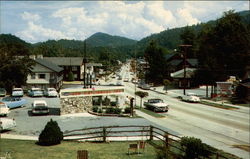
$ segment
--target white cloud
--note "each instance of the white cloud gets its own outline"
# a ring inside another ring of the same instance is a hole
[[[43,26],[35,24],[32,22],[28,22],[28,27],[27,29],[16,33],[16,35],[23,39],[25,39],[29,41],[30,42],[38,42],[39,40],[56,39],[72,39],[69,37],[65,36],[62,32],[55,30],[50,29],[48,28],[44,28]]]
[[[29,13],[30,12],[23,12],[21,15],[22,19],[29,21],[36,21],[40,20],[41,17],[39,16],[41,15]]]
[[[140,39],[154,33],[158,33],[168,28],[181,27],[196,24],[202,21],[203,22],[220,17],[225,10],[238,8],[240,10],[247,8],[249,3],[240,2],[240,3],[233,2],[199,1],[136,1],[108,1],[82,2],[78,1],[72,2],[52,2],[46,1],[48,2],[15,2],[15,4],[21,3],[22,10],[18,12],[19,17],[18,21],[24,25],[27,24],[27,27],[17,28],[22,31],[15,31],[15,33],[25,40],[33,42],[43,41],[49,39],[59,39],[61,38],[76,39],[82,40],[97,32],[104,32],[113,35],[123,36],[139,40]],[[12,6],[9,6],[8,12],[11,12]],[[14,6],[15,10],[17,10],[18,6]],[[22,18],[20,21],[20,12]],[[46,6],[48,9],[45,13]],[[35,9],[29,9],[33,7]]]

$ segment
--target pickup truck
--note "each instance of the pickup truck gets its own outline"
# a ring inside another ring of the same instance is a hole
[[[168,104],[163,102],[163,100],[161,99],[150,99],[146,102],[144,102],[144,105],[146,108],[155,112],[168,112]]]

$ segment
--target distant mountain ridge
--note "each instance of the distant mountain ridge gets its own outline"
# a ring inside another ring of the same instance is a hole
[[[94,46],[98,47],[99,46],[104,46],[115,47],[131,45],[137,44],[135,43],[138,41],[127,38],[119,36],[113,36],[105,33],[99,32],[98,32],[94,34],[93,35],[86,39],[86,42],[91,45]]]

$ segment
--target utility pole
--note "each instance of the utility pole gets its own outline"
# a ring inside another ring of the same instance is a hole
[[[84,88],[86,88],[86,77],[85,79],[86,73],[86,65],[87,61],[86,54],[86,39],[84,42],[84,55],[82,63],[84,64],[84,72],[83,76]]]
[[[184,67],[183,65],[184,69],[184,81],[183,94],[186,95],[186,86],[187,82],[186,77],[186,60],[187,48],[193,46],[191,45],[184,44],[179,46],[184,48],[183,63]]]

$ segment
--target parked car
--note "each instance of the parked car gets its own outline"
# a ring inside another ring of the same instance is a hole
[[[32,88],[28,91],[28,95],[32,97],[39,97],[43,96],[43,90],[42,92],[41,88]]]
[[[0,103],[0,115],[3,116],[7,116],[9,112],[9,109],[5,103],[1,102]]]
[[[49,109],[47,104],[45,100],[35,100],[32,104],[32,114],[49,114]]]
[[[51,97],[57,97],[58,95],[58,93],[55,88],[47,88],[46,90],[45,88],[44,95],[44,96]]]
[[[144,102],[144,105],[146,108],[155,112],[168,112],[168,104],[163,102],[163,100],[161,99],[150,99],[146,102]]]
[[[1,102],[5,103],[8,107],[8,108],[12,109],[11,108],[23,107],[26,103],[27,105],[27,103],[26,99],[25,99],[18,97],[5,97],[3,98],[2,98]]]
[[[124,78],[124,82],[129,82],[129,78]]]
[[[138,85],[138,89],[139,88],[146,90],[150,90],[150,88],[151,88],[149,84],[143,83],[145,84],[139,83]]]
[[[0,88],[0,96],[4,97],[6,95],[6,91],[5,88]]]
[[[196,94],[192,93],[186,93],[188,94],[184,95],[181,97],[183,101],[190,102],[200,102],[200,99]]]
[[[8,130],[14,127],[16,127],[16,123],[14,119],[6,118],[0,118],[0,131],[4,130]]]
[[[14,88],[12,91],[12,96],[15,97],[22,97],[24,93],[23,94],[23,89],[21,88]]]

